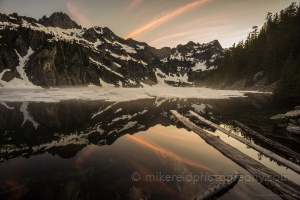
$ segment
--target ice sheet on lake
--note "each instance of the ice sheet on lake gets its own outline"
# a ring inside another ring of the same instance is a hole
[[[231,97],[244,97],[244,93],[255,93],[253,92],[242,91],[222,90],[216,90],[205,88],[189,87],[191,88],[169,87],[161,87],[133,88],[112,88],[90,87],[83,87],[81,88],[70,88],[48,89],[25,89],[21,90],[13,89],[6,89],[4,88],[0,89],[0,102],[57,102],[65,100],[101,100],[113,102],[118,102],[134,100],[140,99],[161,98],[179,98],[183,99],[187,98],[210,99],[225,99]]]

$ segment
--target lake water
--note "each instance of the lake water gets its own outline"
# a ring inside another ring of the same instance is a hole
[[[133,89],[65,88],[67,89],[37,90],[0,90],[0,199],[161,199],[189,199],[204,192],[222,180],[222,175],[241,174],[243,178],[230,190],[219,198],[222,199],[281,199],[251,177],[249,173],[208,144],[200,137],[175,121],[169,110],[176,110],[210,133],[219,136],[222,140],[279,173],[287,176],[300,185],[300,175],[282,166],[222,133],[205,126],[188,114],[189,110],[195,111],[202,116],[229,129],[234,130],[241,136],[275,152],[290,160],[288,156],[269,146],[258,139],[238,130],[230,122],[235,119],[272,139],[285,145],[299,153],[299,137],[288,134],[278,122],[270,120],[271,116],[293,109],[292,105],[279,105],[271,101],[270,94],[262,94],[231,91],[220,91],[201,88],[155,88]],[[293,160],[296,164],[300,161]]]

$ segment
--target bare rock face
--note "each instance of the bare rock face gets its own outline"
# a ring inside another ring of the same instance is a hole
[[[94,28],[91,28],[89,29],[84,33],[83,38],[90,42],[94,42],[93,43],[97,41],[96,36],[97,34]]]
[[[164,47],[160,49],[151,48],[151,52],[160,59],[162,59],[166,57],[170,56],[171,52],[171,48],[169,47]]]
[[[81,26],[76,23],[75,21],[71,20],[69,16],[67,14],[60,12],[55,12],[48,18],[45,16],[42,17],[38,22],[43,25],[47,27],[58,27],[64,29],[70,29],[74,28],[77,29],[81,29]]]
[[[0,49],[0,73],[5,69],[15,70],[16,66],[18,66],[19,60],[17,54],[12,50]]]
[[[21,36],[18,36],[18,37],[15,42],[14,47],[14,48],[20,50],[18,51],[19,53],[23,58],[23,56],[27,55],[28,51],[28,46],[24,40]]]
[[[21,78],[19,72],[18,74],[17,70],[13,70],[15,71],[6,71],[3,76],[1,80],[4,81],[8,82],[12,80],[16,77],[17,78]]]

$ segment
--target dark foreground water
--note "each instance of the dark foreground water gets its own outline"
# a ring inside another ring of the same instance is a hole
[[[288,134],[285,130],[285,124],[270,120],[271,116],[293,109],[291,105],[280,105],[272,103],[270,96],[263,94],[250,94],[247,98],[237,98],[213,100],[168,98],[158,98],[120,102],[90,101],[71,100],[56,103],[2,102],[0,108],[0,199],[180,199],[190,199],[196,195],[200,194],[222,180],[222,175],[239,173],[243,176],[236,186],[220,197],[220,199],[281,199],[273,193],[251,177],[248,172],[236,164],[206,143],[196,134],[187,130],[180,124],[176,123],[170,112],[173,108],[189,118],[188,111],[193,110],[206,118],[227,128],[236,130],[239,135],[275,152],[280,155],[289,159],[288,156],[253,137],[236,129],[229,121],[235,119],[249,126],[260,133],[287,146],[300,153],[299,145],[300,137]],[[215,130],[208,128],[191,117],[191,120],[236,148],[280,173],[289,177],[295,182],[300,184],[299,175],[240,143]]]

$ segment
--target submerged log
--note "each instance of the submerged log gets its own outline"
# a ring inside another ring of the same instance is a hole
[[[243,138],[233,133],[232,133],[224,128],[221,127],[211,122],[200,116],[194,112],[193,111],[189,111],[193,116],[210,126],[217,129],[230,136],[243,143],[252,148],[269,157],[287,167],[291,169],[297,173],[300,174],[300,166],[278,155],[277,155],[270,151]]]
[[[235,120],[232,121],[236,124],[236,125],[249,133],[249,134],[253,135],[263,141],[280,150],[288,154],[288,155],[297,159],[300,161],[300,154],[288,148],[283,145],[272,140],[256,132],[250,128]]]
[[[174,115],[176,119],[180,121],[189,129],[193,131],[206,141],[209,144],[219,151],[224,155],[242,167],[246,170],[260,183],[278,195],[283,199],[292,200],[300,199],[300,186],[286,178],[287,179],[282,179],[282,176],[273,170],[272,170],[255,160],[229,145],[220,139],[220,138],[209,133],[197,126],[188,119],[184,117],[174,110],[171,110],[172,114]]]
[[[236,174],[232,177],[228,178],[224,183],[221,183],[213,187],[205,192],[200,196],[195,197],[194,200],[203,200],[210,199],[214,197],[218,196],[225,193],[226,192],[236,184],[239,180],[240,176]]]

